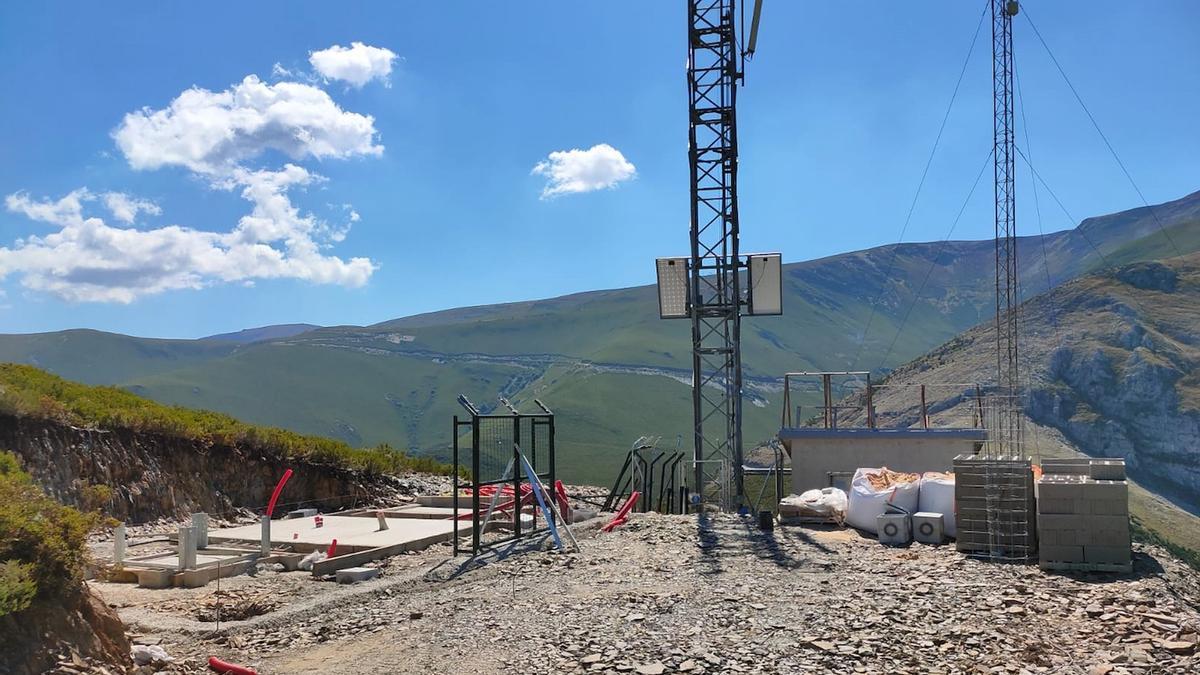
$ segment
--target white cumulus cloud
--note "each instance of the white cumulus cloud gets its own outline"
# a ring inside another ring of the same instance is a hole
[[[343,110],[325,91],[312,85],[294,82],[265,83],[251,75],[225,91],[215,92],[193,87],[180,94],[165,108],[157,110],[146,108],[127,114],[112,135],[133,169],[156,169],[166,166],[180,166],[205,175],[227,175],[243,162],[260,156],[269,150],[277,151],[296,161],[308,158],[347,158],[358,155],[377,156],[384,148],[375,142],[377,134],[373,117]]]
[[[636,177],[636,167],[624,157],[622,153],[608,144],[597,144],[587,150],[575,149],[551,152],[546,159],[535,165],[531,174],[546,176],[548,180],[541,194],[542,200],[565,194],[587,192],[615,187],[619,183]]]
[[[387,83],[387,79],[391,72],[393,62],[398,55],[388,49],[366,45],[360,42],[352,42],[350,47],[334,45],[326,49],[310,52],[309,62],[320,75],[327,80],[338,80],[346,82],[354,87],[360,88],[375,78]]]
[[[129,224],[133,224],[140,212],[152,215],[161,215],[161,209],[157,204],[149,200],[134,197],[121,192],[107,192],[102,195],[105,205],[116,220]]]
[[[54,231],[26,236],[0,248],[0,281],[14,274],[22,286],[70,301],[129,303],[142,296],[180,289],[196,289],[222,283],[252,284],[259,279],[292,279],[353,287],[365,285],[378,266],[367,257],[342,258],[328,252],[360,217],[348,204],[340,215],[342,222],[331,223],[297,207],[291,195],[327,179],[300,165],[299,161],[377,156],[382,153],[373,117],[342,109],[325,91],[310,83],[287,81],[268,84],[251,75],[221,92],[189,87],[162,109],[143,108],[126,115],[111,135],[131,167],[137,171],[179,166],[201,178],[211,189],[235,192],[251,206],[249,212],[225,229],[210,230],[175,224],[158,227],[130,227],[142,214],[161,215],[163,210],[154,202],[117,191],[94,193],[84,186],[58,198],[35,199],[22,190],[5,197],[6,210],[52,226]],[[112,215],[112,224],[88,210],[99,199]],[[261,168],[277,154],[292,160],[276,168]]]
[[[84,187],[71,192],[57,200],[34,200],[24,191],[8,195],[4,201],[8,211],[22,214],[32,220],[61,226],[82,223],[83,202],[94,200],[94,195]]]
[[[322,244],[345,232],[298,210],[286,195],[291,186],[304,186],[320,179],[302,168],[289,164],[279,171],[243,172],[237,178],[244,187],[241,196],[252,204],[252,210],[230,232],[212,232],[176,225],[142,230],[111,226],[99,217],[85,217],[74,205],[82,194],[91,194],[83,187],[58,200],[33,200],[21,192],[6,198],[7,209],[60,226],[54,233],[18,240],[12,248],[0,247],[0,278],[19,273],[23,287],[52,294],[66,300],[128,303],[141,296],[179,289],[196,289],[222,282],[251,282],[257,279],[293,278],[316,283],[354,287],[365,284],[377,267],[370,259],[358,257],[347,260],[321,253]]]

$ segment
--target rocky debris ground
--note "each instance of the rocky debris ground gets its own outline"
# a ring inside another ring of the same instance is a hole
[[[1139,546],[1133,575],[1047,574],[1033,566],[996,564],[964,558],[950,546],[887,548],[852,531],[781,528],[765,534],[738,516],[665,516],[641,514],[612,534],[597,534],[593,526],[576,527],[584,548],[581,553],[527,552],[489,561],[474,569],[446,560],[446,545],[390,560],[382,578],[350,587],[315,581],[300,572],[263,577],[260,593],[283,581],[319,591],[284,597],[275,611],[214,630],[177,608],[151,611],[145,604],[120,611],[141,634],[134,641],[160,643],[175,660],[164,668],[174,672],[203,672],[208,654],[256,667],[260,673],[340,672],[696,673],[825,671],[911,673],[1187,673],[1200,671],[1200,575],[1157,548]]]

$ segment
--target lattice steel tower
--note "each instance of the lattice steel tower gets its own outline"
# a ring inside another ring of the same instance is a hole
[[[1019,301],[1016,236],[1015,186],[1015,142],[1012,20],[1019,10],[1016,0],[991,0],[993,47],[993,120],[994,142],[995,220],[996,325],[997,392],[994,424],[995,456],[1018,457],[1022,454],[1022,429],[1018,359],[1018,309]]]
[[[716,473],[733,469],[733,500],[739,505],[744,491],[742,481],[741,394],[739,232],[737,193],[738,153],[736,115],[737,81],[740,77],[735,28],[735,0],[690,0],[688,41],[689,149],[691,187],[690,250],[689,273],[692,330],[695,488],[698,492],[722,477]]]
[[[688,0],[688,82],[689,113],[690,219],[690,256],[657,259],[660,316],[665,319],[691,319],[693,382],[694,482],[691,493],[701,501],[719,501],[723,509],[739,508],[744,500],[742,433],[742,373],[740,333],[742,315],[782,315],[782,274],[780,253],[740,253],[737,191],[738,153],[736,117],[736,94],[746,58],[754,53],[762,1],[755,0],[748,39],[740,43],[735,24],[737,0]]]

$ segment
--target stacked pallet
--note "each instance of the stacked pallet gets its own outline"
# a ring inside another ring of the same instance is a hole
[[[1128,502],[1128,487],[1123,460],[1079,459],[1046,460],[1043,464],[1044,475],[1038,482],[1038,518],[1041,549],[1039,559],[1042,569],[1123,572],[1131,572],[1131,543]]]
[[[1037,551],[1035,494],[1031,459],[990,459],[975,454],[957,456],[953,461],[955,477],[955,499],[957,515],[957,550],[968,554],[1000,559],[1023,561],[1031,559]]]

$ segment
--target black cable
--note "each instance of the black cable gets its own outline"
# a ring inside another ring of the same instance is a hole
[[[1174,241],[1137,184],[1105,134],[1092,114],[1030,17],[1026,8],[1022,6],[1022,12],[1037,38],[1047,53],[1079,104],[1118,165],[1144,205],[1149,211],[1160,231],[1174,250],[1177,256],[1183,256],[1182,252]]]
[[[896,244],[894,248],[884,277],[884,281],[875,299],[871,304],[871,310],[854,358],[851,362],[850,370],[854,370],[864,349],[878,304],[886,291],[898,253],[899,247],[902,243],[938,147],[975,47],[990,3],[988,0],[980,17],[973,37],[959,74],[932,148],[929,155]]]
[[[1053,289],[1052,277],[1049,269],[1048,254],[1036,178],[1031,183],[1039,236],[1039,244],[1042,255],[1043,269],[1045,276],[1047,294]],[[1014,77],[1017,99],[1026,146],[1032,155],[1029,127],[1024,106],[1024,99],[1020,84],[1019,69],[1014,67]],[[1055,343],[1059,349],[1064,343],[1057,307],[1051,302],[1047,308]],[[1036,423],[1033,428],[1034,436],[1034,453],[1035,461],[1040,461],[1041,454],[1040,437]],[[1018,320],[1024,324],[1020,333],[1027,336],[1030,334],[1029,325],[1029,312],[1021,311],[1018,315]],[[1028,377],[1028,389],[1033,390],[1033,368],[1024,368],[1020,370]],[[1028,357],[1028,351],[1022,351],[1021,354]],[[1020,286],[1020,278],[1018,274],[1018,283]],[[1031,168],[1031,178],[1033,178],[1033,173]]]
[[[984,162],[980,169],[970,190],[950,228],[930,262],[925,275],[904,316],[885,354],[881,360],[877,370],[881,370],[886,364],[889,357],[913,310],[920,299],[938,259],[960,221],[993,155],[994,150],[989,150]]]
[[[1107,258],[1080,226],[1082,222],[1075,219],[1066,208],[1056,194],[1049,186],[1019,146],[1013,145],[1019,155],[1025,162],[1037,180],[1050,195],[1075,228],[1071,231],[1079,234],[1098,256],[1106,268],[1112,266],[1109,262]]]
[[[1052,279],[1048,265],[1048,256],[1045,241],[1046,236],[1044,231],[1036,180],[1031,182],[1036,217],[1039,233],[1039,239],[1047,290],[1053,288]],[[1025,145],[1032,155],[1029,131],[1029,126],[1025,112],[1023,95],[1021,91],[1020,80],[1015,67],[1014,70],[1014,78],[1017,97],[1022,123],[1022,128],[1025,138]],[[1031,179],[1033,175],[1031,170]]]

